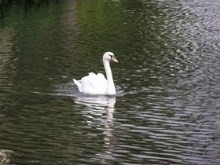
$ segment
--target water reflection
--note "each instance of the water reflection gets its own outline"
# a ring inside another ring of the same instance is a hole
[[[116,97],[104,96],[94,96],[82,95],[78,95],[77,97],[76,95],[75,101],[76,103],[85,105],[92,108],[99,109],[103,109],[104,107],[113,108],[114,108],[116,101]]]
[[[103,147],[104,149],[102,153],[100,153],[96,154],[95,158],[101,160],[102,164],[107,162],[112,159],[113,159],[112,154],[115,142],[114,143],[114,138],[113,131],[114,133],[113,127],[114,123],[114,119],[113,115],[114,115],[116,101],[116,97],[102,96],[91,96],[79,95],[74,99],[75,103],[83,105],[85,105],[87,108],[83,110],[83,115],[86,119],[88,126],[93,129],[102,130],[103,132],[103,140],[104,142]]]
[[[1,85],[4,84],[5,90],[9,87],[12,82],[10,82],[11,77],[8,77],[7,74],[9,68],[10,70],[11,64],[11,59],[13,55],[13,48],[14,44],[13,39],[15,35],[14,29],[9,28],[5,28],[1,30],[0,31],[0,83]],[[15,59],[14,59],[13,62],[17,60]]]

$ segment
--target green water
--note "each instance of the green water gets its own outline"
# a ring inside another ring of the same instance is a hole
[[[220,62],[219,58],[220,46],[220,6],[217,0],[186,1],[136,0],[72,0],[60,1],[53,1],[29,3],[15,1],[11,3],[0,4],[0,143],[0,149],[8,149],[14,152],[11,156],[11,164],[23,165],[99,164],[192,164],[217,165],[220,161],[220,94]],[[79,79],[92,71],[104,73],[102,62],[102,54],[106,51],[113,51],[120,63],[112,65],[112,69],[117,91],[117,97],[85,97],[78,93],[77,87],[72,83],[72,78]]]

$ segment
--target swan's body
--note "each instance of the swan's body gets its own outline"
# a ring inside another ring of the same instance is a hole
[[[116,93],[116,91],[114,83],[111,69],[110,65],[110,61],[118,62],[113,53],[111,52],[105,52],[103,56],[103,64],[105,69],[107,80],[104,75],[100,73],[96,74],[91,72],[88,76],[83,77],[81,80],[77,80],[73,79],[74,83],[77,85],[79,92],[89,95],[115,95]]]

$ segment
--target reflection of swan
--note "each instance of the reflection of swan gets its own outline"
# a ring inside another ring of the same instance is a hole
[[[110,61],[117,62],[118,62],[113,53],[111,52],[105,52],[103,56],[103,64],[105,69],[107,80],[103,74],[99,73],[97,75],[93,73],[89,73],[89,75],[84,77],[80,80],[77,80],[73,79],[74,82],[77,86],[80,93],[91,95],[115,95],[116,93],[116,91],[114,83],[111,69],[110,65]]]
[[[88,124],[92,129],[96,128],[100,130],[103,130],[104,139],[104,143],[103,147],[105,148],[105,151],[95,156],[102,161],[102,164],[107,163],[107,159],[105,158],[109,158],[112,157],[112,150],[114,147],[115,140],[113,133],[113,129],[114,119],[113,115],[115,110],[116,97],[100,96],[91,96],[79,95],[81,96],[76,96],[75,101],[75,103],[86,105],[85,109],[83,108],[84,111],[83,114],[86,118],[86,120]]]
[[[116,98],[115,97],[101,96],[93,96],[83,95],[79,95],[81,96],[77,96],[75,100],[76,103],[85,105],[89,107],[92,107],[98,109],[102,108],[104,109],[105,107],[114,108],[116,102]]]

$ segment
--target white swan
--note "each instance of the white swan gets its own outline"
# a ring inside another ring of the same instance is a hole
[[[105,69],[107,80],[104,75],[100,73],[96,74],[91,72],[88,76],[83,77],[81,80],[77,80],[73,79],[74,83],[77,85],[79,92],[89,95],[115,95],[116,93],[116,91],[114,83],[111,69],[110,65],[110,61],[117,62],[118,62],[113,53],[111,52],[105,52],[103,56],[103,64]]]

